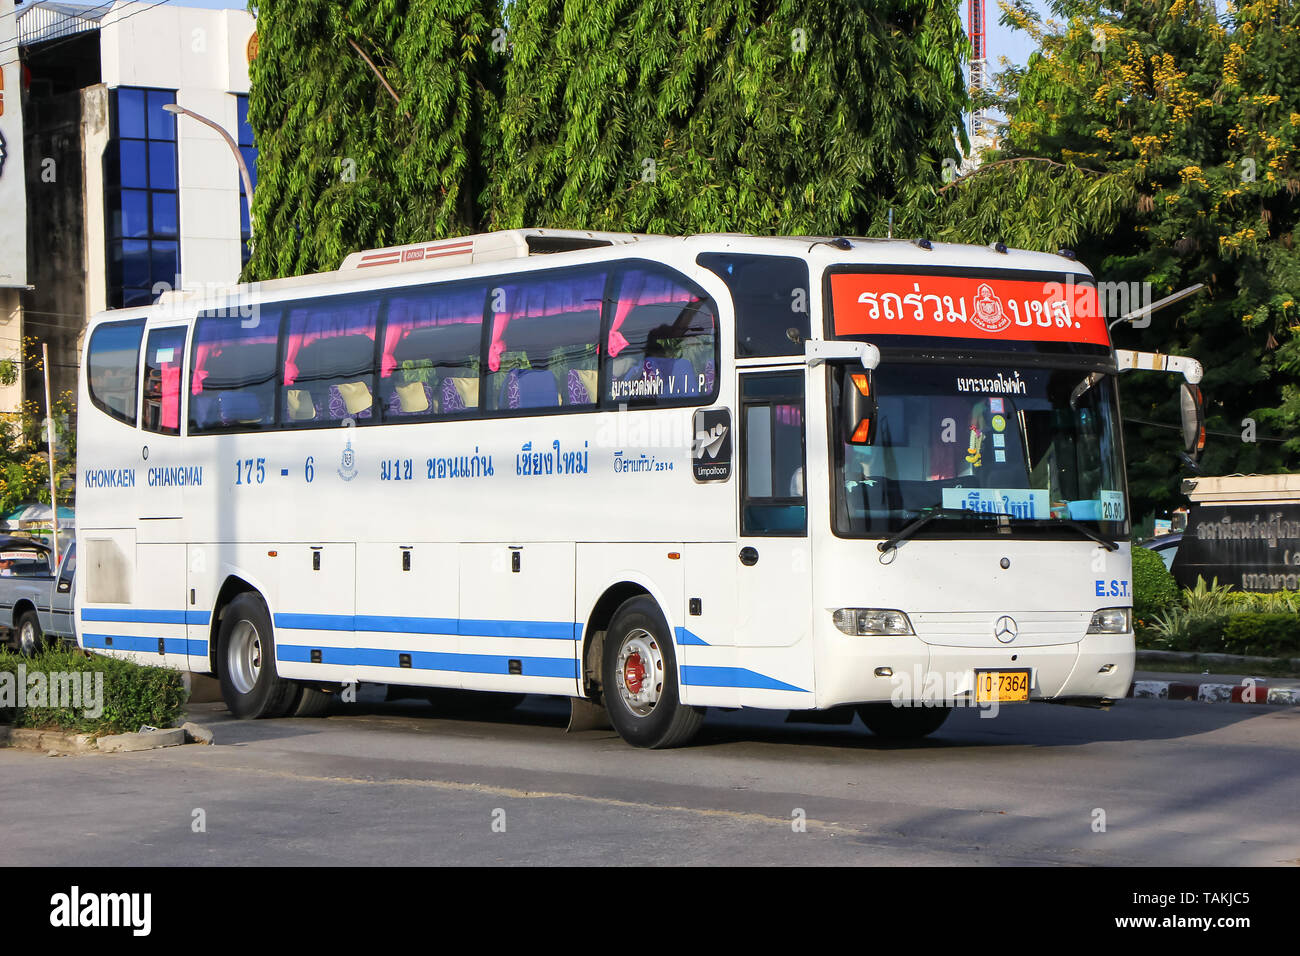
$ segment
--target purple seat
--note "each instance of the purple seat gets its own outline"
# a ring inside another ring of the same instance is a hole
[[[399,416],[419,414],[433,414],[435,409],[433,390],[427,382],[420,382],[425,395],[427,406],[425,410],[420,412],[408,412],[403,410],[401,406],[401,400],[395,388],[390,395],[386,408],[386,416]]]
[[[567,392],[570,405],[582,405],[593,404],[594,400],[577,369],[570,369],[567,375]]]
[[[341,392],[336,385],[330,385],[329,390],[328,409],[330,417],[335,420],[341,420],[351,417],[362,419],[367,419],[371,417],[372,411],[370,407],[363,409],[354,416],[350,416]]]
[[[560,404],[559,395],[554,375],[548,371],[535,369],[529,370],[514,369],[508,375],[502,390],[499,406],[511,409],[553,407]]]
[[[441,408],[444,413],[451,413],[467,411],[467,406],[451,378],[443,379],[441,390]]]

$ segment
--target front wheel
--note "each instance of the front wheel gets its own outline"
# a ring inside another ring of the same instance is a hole
[[[923,706],[901,707],[890,704],[866,704],[858,706],[858,713],[865,725],[878,737],[893,740],[916,740],[935,732],[946,720],[951,712],[952,707],[934,706]]]
[[[36,612],[28,610],[19,617],[15,628],[17,649],[24,656],[35,656],[45,645],[45,638]]]
[[[695,735],[703,721],[703,709],[683,706],[680,702],[674,646],[657,606],[648,596],[629,599],[616,612],[606,635],[602,666],[604,703],[614,728],[625,741],[635,746],[651,748],[667,748],[685,744]]]
[[[234,598],[222,617],[217,656],[218,674],[225,702],[234,716],[243,719],[284,717],[299,704],[299,685],[279,677],[276,670],[272,623],[265,605],[257,594],[246,593]]]

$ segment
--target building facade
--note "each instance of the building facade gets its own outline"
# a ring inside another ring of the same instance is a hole
[[[14,350],[24,373],[6,393],[0,385],[0,411],[13,409],[22,398],[42,398],[41,370],[30,358],[49,342],[53,392],[74,391],[82,331],[89,316],[106,309],[148,303],[170,288],[221,287],[237,281],[246,253],[249,232],[247,207],[235,154],[215,128],[164,107],[182,107],[224,129],[239,146],[255,182],[256,153],[247,123],[248,63],[255,50],[254,21],[249,13],[132,1],[89,7],[51,2],[1,3],[15,37],[7,44],[0,33],[0,62],[15,60],[14,81],[6,68],[6,90],[15,82],[21,91],[21,150],[25,164],[25,281],[9,286],[15,301],[0,300],[0,350]],[[0,290],[6,281],[0,259]]]

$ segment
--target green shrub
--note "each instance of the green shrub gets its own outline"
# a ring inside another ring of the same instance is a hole
[[[1157,615],[1167,612],[1179,604],[1179,590],[1172,575],[1165,566],[1159,555],[1145,548],[1135,546],[1132,550],[1132,571],[1134,594],[1133,612],[1136,619],[1143,624],[1151,624]]]
[[[1293,613],[1267,613],[1245,612],[1232,615],[1225,628],[1225,643],[1232,653],[1265,656],[1288,656],[1300,654],[1300,615]]]
[[[138,731],[139,726],[170,727],[181,714],[187,695],[180,672],[165,668],[137,664],[124,659],[86,654],[78,649],[50,649],[31,658],[0,650],[0,722],[17,726],[106,734]],[[23,678],[23,707],[18,707],[19,676]]]
[[[1157,636],[1151,645],[1160,649],[1190,652],[1221,652],[1225,650],[1224,634],[1231,615],[1224,613],[1199,613],[1180,606],[1175,606],[1155,616],[1151,625]]]

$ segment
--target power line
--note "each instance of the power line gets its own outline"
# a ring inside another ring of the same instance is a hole
[[[1125,422],[1178,431],[1182,431],[1181,426],[1130,417],[1125,417]],[[1205,434],[1219,437],[1236,438],[1241,437],[1239,432],[1212,431],[1207,429]],[[1255,441],[1267,441],[1283,443],[1289,440],[1288,438],[1256,435]]]
[[[85,30],[73,34],[65,38],[52,43],[48,46],[42,47],[39,52],[43,54],[50,52],[78,39],[83,35],[93,31]],[[111,22],[108,26],[119,24],[132,17],[149,11],[170,1],[168,0],[157,0],[145,8],[136,10],[126,14]],[[20,48],[21,42],[16,38],[13,45],[0,48],[0,54]],[[0,63],[1,67],[20,61],[20,57]],[[115,0],[111,0],[103,7],[111,7]],[[95,29],[102,31],[102,24]],[[89,9],[100,9],[100,6]]]

